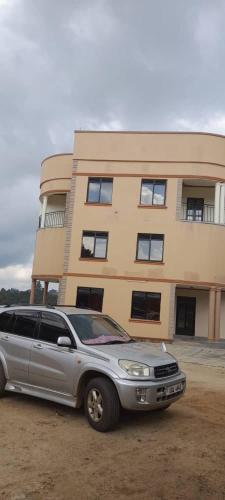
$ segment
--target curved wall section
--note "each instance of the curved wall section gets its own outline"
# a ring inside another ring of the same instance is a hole
[[[64,252],[65,232],[65,228],[50,228],[46,229],[41,229],[37,231],[37,235],[36,239],[35,250],[32,275],[35,277],[36,276],[40,279],[45,276],[54,277],[58,277],[60,278],[63,272]]]
[[[65,193],[70,191],[71,184],[71,180],[69,179],[57,179],[55,180],[51,180],[44,182],[41,186],[40,193],[40,197],[46,195],[54,193]]]
[[[40,184],[42,189],[47,190],[48,181],[70,181],[72,174],[72,160],[73,156],[71,152],[71,154],[62,154],[51,156],[43,160],[41,170],[41,177]]]

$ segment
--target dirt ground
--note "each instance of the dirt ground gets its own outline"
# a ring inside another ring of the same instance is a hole
[[[123,413],[119,427],[116,431],[106,434],[97,433],[89,427],[81,410],[76,411],[56,404],[17,395],[10,394],[0,401],[0,500],[68,500],[155,499],[165,500],[170,499],[219,500],[225,499],[225,369],[203,366],[186,363],[182,365],[188,376],[188,388],[184,397],[163,414]]]

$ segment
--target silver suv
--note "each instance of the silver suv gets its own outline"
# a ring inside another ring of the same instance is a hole
[[[186,380],[174,357],[153,344],[134,341],[115,321],[108,316],[94,311],[78,309],[74,307],[58,307],[54,308],[29,306],[19,307],[2,307],[0,314],[0,397],[7,390],[39,397],[77,408],[84,404],[86,417],[93,428],[102,432],[112,429],[118,423],[121,407],[131,410],[165,410],[184,393]]]

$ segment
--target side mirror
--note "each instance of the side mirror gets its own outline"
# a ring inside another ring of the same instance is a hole
[[[71,347],[72,343],[71,344],[71,340],[70,338],[66,336],[61,336],[63,337],[59,337],[57,341],[57,345],[63,347]]]

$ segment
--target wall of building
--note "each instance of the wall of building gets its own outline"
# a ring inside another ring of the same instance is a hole
[[[100,133],[76,132],[74,159],[77,165],[76,178],[76,192],[72,208],[73,215],[68,267],[66,276],[65,303],[75,303],[75,290],[77,286],[99,286],[105,288],[104,311],[110,313],[133,335],[145,336],[164,338],[172,331],[172,322],[170,313],[173,295],[171,291],[175,284],[203,285],[207,287],[214,285],[225,286],[224,248],[225,244],[225,226],[182,221],[177,219],[177,193],[181,180],[209,180],[210,182],[225,181],[225,141],[223,137],[204,134],[172,133]],[[59,155],[45,160],[42,165],[41,194],[71,190],[72,156]],[[132,290],[161,291],[162,295],[161,324],[134,323],[129,321]],[[145,263],[135,262],[136,254],[137,233],[161,233],[165,235],[164,256],[163,263]],[[42,230],[37,237],[35,262],[33,274],[48,269],[49,273],[57,269],[63,272],[63,237],[60,241],[55,263],[51,263],[52,251],[57,245],[50,236],[41,237]],[[108,253],[107,259],[103,261],[80,259],[82,230],[109,231]],[[146,177],[167,179],[166,207],[139,207],[141,179]],[[86,204],[88,176],[113,176],[113,197],[111,206],[96,206]],[[208,295],[201,291],[197,298],[196,332],[201,336],[205,331],[206,319],[205,312],[208,308]],[[183,196],[204,197],[207,202],[214,204],[214,189],[204,187],[204,196],[200,195],[201,189],[193,189],[184,186]]]
[[[204,203],[207,204],[214,206],[215,198],[215,186],[210,187],[204,186],[200,187],[194,186],[183,186],[182,195],[182,202],[185,203],[187,202],[187,198],[202,198],[204,199]],[[201,182],[200,180],[199,183]]]
[[[188,163],[193,164],[193,169],[200,168],[203,176],[206,172],[208,167],[212,175],[216,175],[213,165],[217,164],[222,165],[221,172],[222,176],[225,162],[225,141],[224,136],[219,136],[211,134],[198,133],[150,132],[143,133],[127,132],[100,132],[76,131],[75,136],[75,144],[74,153],[76,158],[81,159],[116,161],[124,161],[139,162],[144,161],[153,164],[155,162]],[[189,164],[187,169],[189,174]],[[202,167],[203,163],[206,166]]]
[[[69,272],[110,275],[115,274],[122,276],[130,275],[148,279],[167,280],[176,282],[215,283],[225,283],[224,249],[225,245],[225,230],[224,226],[202,224],[176,220],[176,201],[177,179],[168,179],[166,208],[151,209],[138,207],[140,192],[141,179],[133,178],[114,178],[113,185],[113,195],[112,206],[104,207],[85,204],[88,180],[88,176],[82,177],[78,175],[77,180],[69,265]],[[165,235],[164,252],[164,264],[135,262],[136,253],[137,233],[161,233]],[[82,230],[109,231],[109,236],[107,260],[103,262],[80,260]]]
[[[72,171],[72,162],[73,154],[62,154],[60,155],[54,155],[47,158],[43,160],[41,168],[40,191],[40,195],[49,194],[55,192],[66,192],[70,190]]]
[[[60,278],[63,273],[64,254],[65,234],[65,228],[49,228],[45,229],[40,229],[37,231],[34,257],[32,275],[38,279],[45,276],[52,277],[58,276]]]

